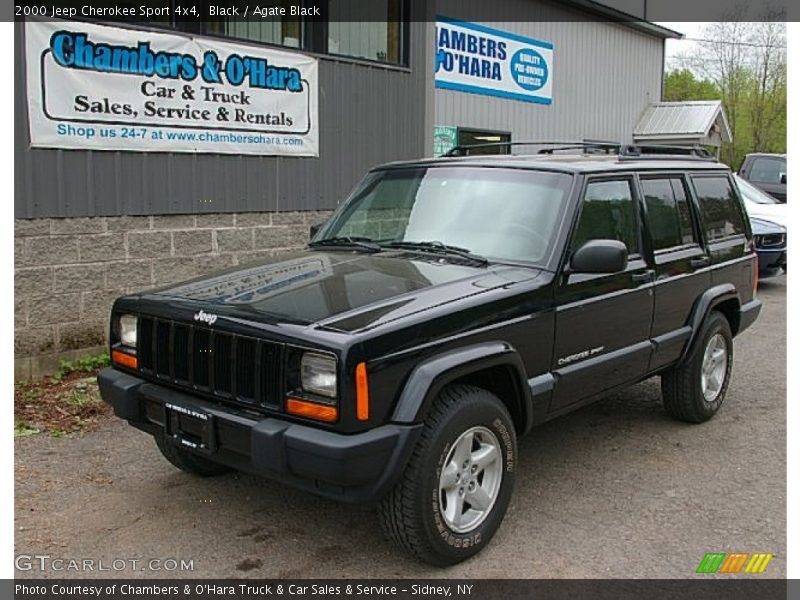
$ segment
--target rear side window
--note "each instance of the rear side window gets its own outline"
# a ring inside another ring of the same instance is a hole
[[[786,173],[786,160],[781,158],[773,157],[758,157],[754,159],[750,172],[749,180],[758,183],[777,184],[781,184],[781,176]]]
[[[638,233],[635,204],[629,180],[591,182],[587,186],[579,222],[570,248],[575,251],[587,241],[599,239],[612,239],[624,242],[630,254],[639,253]]]
[[[745,233],[745,227],[741,208],[728,178],[723,176],[717,177],[702,177],[692,178],[697,194],[701,218],[705,231],[710,242]]]
[[[682,180],[678,176],[669,178],[647,179],[642,181],[642,188],[647,208],[647,218],[655,250],[660,250],[693,244],[696,242],[692,224],[691,214]]]

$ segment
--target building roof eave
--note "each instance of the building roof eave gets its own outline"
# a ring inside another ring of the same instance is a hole
[[[562,0],[563,4],[570,5],[579,10],[603,17],[609,20],[650,35],[664,39],[683,39],[684,35],[671,29],[658,25],[654,23],[592,0]]]

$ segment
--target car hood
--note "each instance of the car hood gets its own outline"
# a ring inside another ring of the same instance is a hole
[[[787,227],[788,219],[787,204],[760,204],[752,202],[746,202],[746,206],[748,214],[751,218],[773,222],[783,227]]]
[[[269,322],[287,322],[295,324],[314,324],[344,331],[354,331],[491,290],[535,278],[540,272],[534,268],[498,265],[482,267],[442,260],[438,257],[395,251],[376,253],[305,251],[279,259],[245,265],[153,291],[147,295],[165,296],[195,303],[205,311]]]
[[[763,235],[777,233],[785,233],[786,231],[785,227],[772,221],[756,218],[751,216],[750,221],[752,231],[754,235]]]

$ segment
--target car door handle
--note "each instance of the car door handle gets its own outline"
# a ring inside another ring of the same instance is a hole
[[[704,255],[690,259],[690,266],[695,269],[704,267],[710,265],[710,258]]]
[[[654,270],[647,270],[640,273],[635,273],[631,275],[631,280],[636,283],[646,283],[652,281],[654,274]]]

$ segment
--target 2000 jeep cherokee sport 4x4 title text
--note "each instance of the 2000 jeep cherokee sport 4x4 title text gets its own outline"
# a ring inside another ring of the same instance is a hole
[[[742,204],[727,167],[699,156],[639,156],[630,148],[618,155],[572,154],[446,158],[391,164],[374,169],[317,232],[307,251],[278,260],[246,265],[182,284],[117,299],[111,318],[112,366],[98,376],[102,394],[118,416],[152,435],[164,456],[178,468],[200,475],[216,475],[232,468],[259,474],[332,498],[355,502],[377,501],[385,533],[420,559],[438,565],[453,564],[478,552],[494,535],[508,507],[518,463],[516,440],[534,425],[576,409],[609,392],[659,373],[667,413],[697,424],[712,417],[723,402],[731,374],[733,338],[758,317],[756,257]]]

